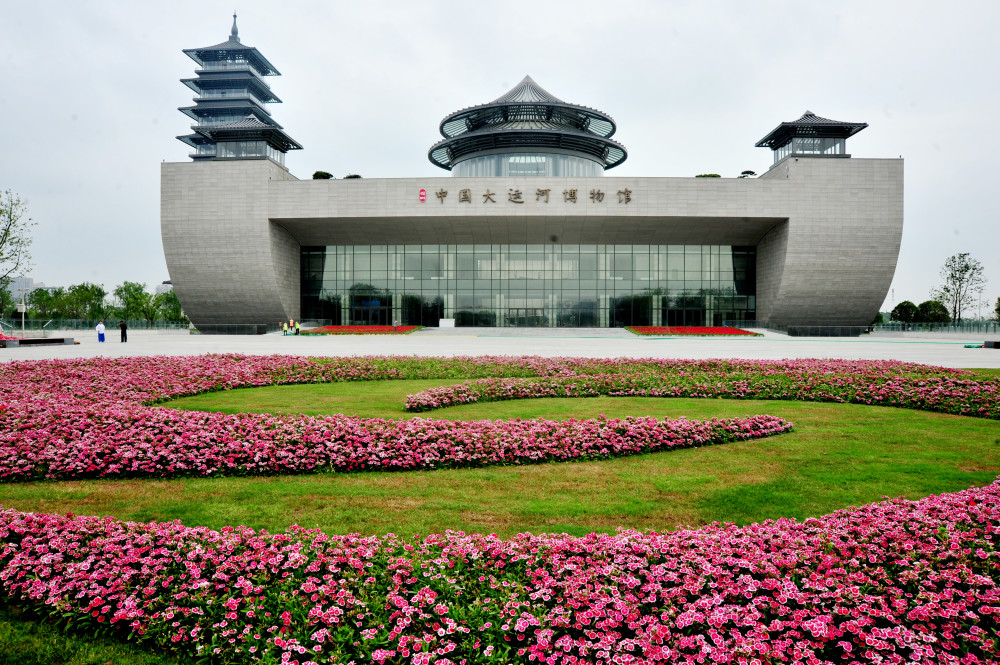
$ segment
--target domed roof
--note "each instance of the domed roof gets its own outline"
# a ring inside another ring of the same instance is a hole
[[[544,102],[565,103],[539,86],[528,74],[517,85],[505,94],[492,101],[491,104],[510,102]]]
[[[614,168],[628,157],[625,147],[609,139],[617,129],[612,117],[598,110],[562,101],[541,87],[529,76],[525,76],[514,88],[491,102],[457,111],[447,116],[441,121],[439,129],[444,139],[430,148],[428,158],[437,166],[450,170],[454,164],[484,151],[528,149],[539,151],[551,149],[578,154],[601,163],[605,169]]]

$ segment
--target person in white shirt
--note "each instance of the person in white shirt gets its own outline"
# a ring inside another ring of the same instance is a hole
[[[103,343],[105,340],[105,327],[103,321],[99,321],[98,325],[96,326],[96,330],[98,334],[98,339],[99,343]]]

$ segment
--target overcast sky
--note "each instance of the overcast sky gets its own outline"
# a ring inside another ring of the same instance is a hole
[[[993,303],[1000,294],[1000,194],[996,122],[1000,115],[1000,38],[1000,2],[754,2],[658,1],[490,3],[434,2],[289,2],[240,0],[235,5],[241,42],[258,48],[283,74],[268,81],[283,103],[269,106],[275,118],[305,149],[288,154],[287,167],[301,179],[317,170],[374,177],[420,177],[446,174],[429,163],[426,150],[439,139],[438,122],[449,112],[497,98],[528,74],[557,98],[599,109],[614,117],[629,159],[612,173],[617,176],[691,176],[709,171],[733,178],[746,168],[764,173],[772,162],[771,151],[753,145],[779,123],[796,119],[807,109],[832,119],[870,124],[847,144],[854,157],[905,158],[905,225],[897,272],[884,310],[905,298],[920,303],[940,281],[938,271],[947,256],[967,251],[984,264],[989,282],[984,298]],[[110,290],[127,279],[152,286],[168,278],[159,231],[159,173],[161,161],[186,161],[189,148],[174,137],[189,132],[190,120],[175,109],[191,104],[193,93],[178,80],[194,76],[195,64],[181,50],[225,41],[232,25],[233,2],[175,0],[165,3],[72,0],[71,2],[6,2],[0,23],[0,66],[2,70],[0,189],[13,189],[26,199],[35,222],[32,277],[53,287],[95,281]]]

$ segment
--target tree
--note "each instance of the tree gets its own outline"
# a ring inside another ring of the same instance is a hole
[[[931,293],[932,298],[944,304],[950,310],[952,322],[957,323],[961,321],[963,310],[977,301],[976,296],[982,292],[986,282],[982,264],[967,253],[961,253],[949,257],[942,268],[940,274],[944,281],[943,285]]]
[[[915,321],[918,313],[918,309],[916,305],[910,301],[904,300],[896,305],[890,314],[890,320],[905,323],[911,323]]]
[[[701,178],[719,178],[722,176],[719,174],[699,174],[694,177]]]
[[[125,281],[112,292],[120,305],[124,319],[145,318],[153,304],[153,296],[145,290],[145,284]]]
[[[151,294],[145,294],[149,298],[145,298],[139,305],[138,311],[141,316],[147,323],[151,324],[160,317],[161,311],[158,300]]]
[[[187,323],[188,321],[182,310],[180,302],[175,292],[171,290],[167,292],[155,295],[155,299],[159,309],[166,321],[178,323]]]
[[[13,309],[15,303],[12,295],[5,285],[0,284],[0,319],[7,314],[9,310]]]
[[[85,282],[81,284],[70,286],[63,296],[60,308],[67,318],[92,319],[98,319],[104,317],[104,300],[107,294],[102,286]]]
[[[873,320],[872,325],[876,325],[885,323],[884,322],[884,316],[881,312],[877,312]]]
[[[0,193],[0,286],[6,287],[12,275],[24,273],[30,265],[31,257],[29,249],[32,241],[30,230],[35,224],[31,218],[27,216],[27,206],[16,193],[8,189]]]
[[[60,288],[51,291],[47,289],[37,288],[27,295],[26,303],[33,315],[37,315],[41,317],[49,317],[54,315],[58,311],[60,302],[64,295],[64,289]]]
[[[318,170],[312,175],[312,179],[333,179],[333,175],[328,172]]]
[[[745,178],[754,177],[757,175],[755,171],[751,170],[745,170],[741,172],[741,174],[737,177],[741,178]]]
[[[346,174],[343,179],[362,179],[362,176],[358,174]]]
[[[996,303],[994,312],[996,320],[1000,321],[1000,297],[998,297]]]
[[[918,305],[917,321],[931,323],[945,323],[949,322],[951,318],[947,309],[941,302],[934,300],[928,300]]]

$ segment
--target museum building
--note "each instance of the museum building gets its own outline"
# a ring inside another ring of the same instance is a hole
[[[257,50],[241,43],[235,20],[227,42],[183,51],[197,63],[196,77],[181,80],[196,93],[193,105],[179,109],[193,120],[192,133],[178,137],[192,148],[191,161],[161,165],[161,231],[171,282],[189,318],[198,327],[276,323],[290,318],[348,324],[612,327],[630,325],[717,325],[758,320],[773,326],[866,326],[886,296],[896,265],[903,224],[902,159],[857,159],[846,153],[846,140],[868,125],[835,121],[807,112],[795,121],[781,123],[755,145],[773,150],[773,166],[759,178],[648,178],[605,175],[627,159],[627,149],[615,140],[616,122],[602,111],[563,101],[527,77],[498,99],[450,113],[438,126],[442,138],[427,152],[430,162],[451,174],[434,178],[297,180],[284,165],[285,153],[301,148],[272,117],[265,105],[280,102],[263,78],[279,73]]]

